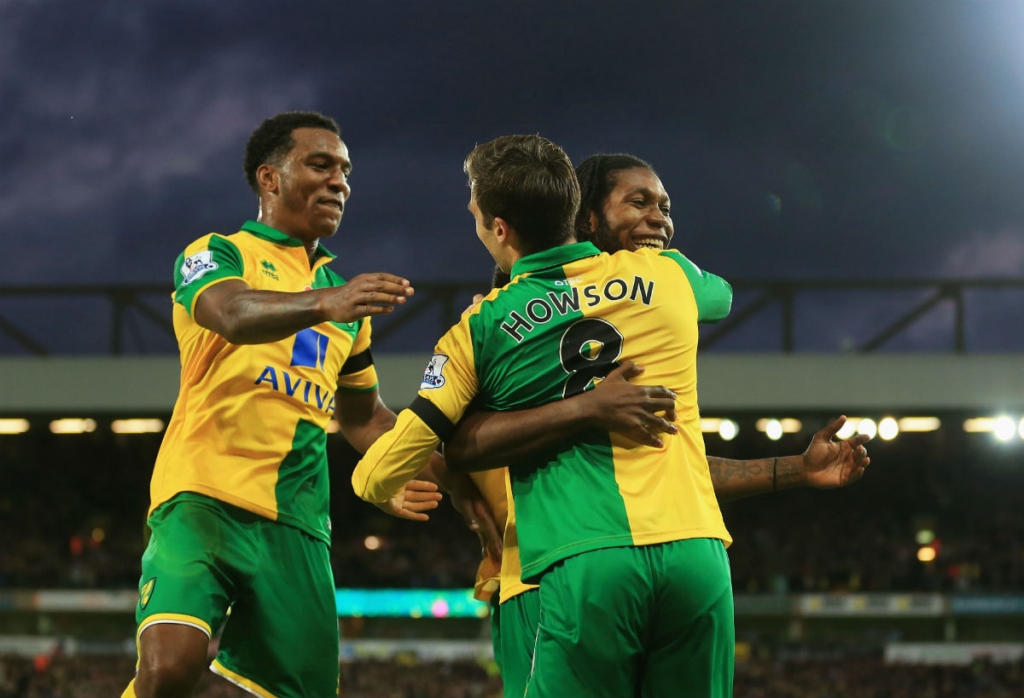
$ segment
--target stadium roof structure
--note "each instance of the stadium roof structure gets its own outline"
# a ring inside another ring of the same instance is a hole
[[[699,388],[702,411],[796,410],[807,411],[976,411],[984,415],[1001,411],[1024,411],[1024,356],[1015,354],[708,354],[699,358]],[[120,357],[0,358],[0,414],[93,412],[170,413],[177,394],[180,366],[176,357]],[[391,407],[402,407],[413,401],[430,354],[384,354],[374,357],[381,380],[381,398]]]
[[[1024,410],[1024,323],[1016,319],[1024,305],[1024,279],[864,280],[736,281],[733,314],[724,322],[702,328],[699,364],[701,410],[975,411],[982,414]],[[159,285],[122,286],[0,287],[0,413],[91,411],[169,412],[175,400],[180,369],[170,319],[170,288]],[[486,282],[418,283],[415,300],[393,316],[374,319],[374,344],[383,400],[391,406],[402,407],[413,400],[434,341],[451,325]]]

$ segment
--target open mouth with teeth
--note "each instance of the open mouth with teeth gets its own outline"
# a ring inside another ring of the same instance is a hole
[[[660,238],[641,238],[633,240],[633,243],[636,248],[643,248],[659,250],[665,249],[665,241]]]

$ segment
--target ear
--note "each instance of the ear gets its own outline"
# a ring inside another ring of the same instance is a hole
[[[595,212],[591,210],[588,214],[588,231],[589,229],[588,237],[592,239],[596,232],[598,225],[598,220]]]
[[[261,189],[269,193],[278,193],[280,186],[280,178],[277,168],[269,164],[265,163],[258,167],[255,174],[257,183]]]
[[[507,243],[510,235],[513,233],[513,229],[503,218],[495,217],[494,220],[494,228],[496,239],[501,243]]]

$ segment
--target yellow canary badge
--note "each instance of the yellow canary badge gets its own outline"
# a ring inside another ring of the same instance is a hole
[[[140,605],[142,609],[145,609],[152,596],[156,581],[156,576],[147,581],[140,590]]]

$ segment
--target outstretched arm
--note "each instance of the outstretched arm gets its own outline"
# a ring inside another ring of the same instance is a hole
[[[860,479],[870,462],[865,445],[870,438],[864,435],[856,435],[844,441],[833,440],[846,421],[845,415],[839,418],[816,433],[804,454],[748,460],[733,460],[708,456],[708,462],[714,489],[719,500],[724,501],[802,486],[826,489],[844,487]]]
[[[339,392],[336,399],[336,418],[347,441],[360,453],[365,453],[380,436],[390,430],[396,424],[396,415],[380,401],[378,390],[364,392]],[[429,518],[426,512],[436,508],[442,497],[435,482],[414,479],[407,482],[403,490],[384,501],[374,503],[384,512],[397,517],[410,520],[425,521]]]
[[[273,342],[286,338],[301,330],[327,321],[350,322],[364,317],[392,312],[395,305],[403,303],[414,291],[407,280],[385,273],[358,275],[342,286],[292,293],[255,290],[241,279],[229,279],[206,288],[195,302],[194,316],[198,324],[217,333],[233,344],[255,344]]]
[[[675,396],[670,390],[659,386],[639,386],[628,382],[643,373],[643,368],[631,362],[627,362],[612,372],[593,389],[576,396],[531,409],[507,412],[492,412],[482,411],[466,414],[460,422],[454,436],[445,443],[445,455],[450,469],[459,472],[469,472],[506,466],[524,460],[555,447],[582,431],[593,428],[619,433],[638,443],[658,447],[663,445],[659,433],[674,434],[677,430],[673,424]]]

